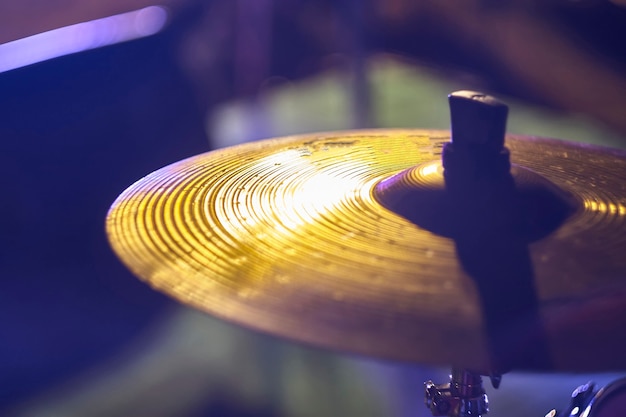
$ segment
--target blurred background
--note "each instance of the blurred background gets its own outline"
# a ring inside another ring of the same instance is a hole
[[[626,148],[626,9],[623,1],[593,0],[423,0],[198,0],[20,1],[0,1],[0,412],[4,416],[283,416],[429,416],[423,404],[423,381],[445,382],[449,371],[422,364],[398,364],[319,351],[241,329],[181,306],[139,282],[118,262],[107,245],[103,222],[111,202],[128,186],[149,172],[188,156],[237,143],[295,133],[366,127],[448,128],[447,94],[457,89],[474,89],[494,94],[510,104],[509,131]],[[592,379],[602,385],[623,375],[613,374],[583,375],[507,373],[499,390],[488,389],[493,416],[542,416],[553,407],[564,408],[573,388]]]

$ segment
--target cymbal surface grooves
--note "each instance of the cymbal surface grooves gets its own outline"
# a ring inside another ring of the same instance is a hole
[[[488,369],[484,324],[476,287],[457,261],[453,240],[426,231],[377,203],[372,191],[378,182],[412,166],[440,159],[442,144],[449,140],[449,132],[420,130],[369,130],[304,135],[256,142],[203,154],[169,165],[143,178],[123,192],[110,209],[106,224],[113,250],[138,277],[181,302],[246,327],[322,347],[388,359],[467,366],[476,369]],[[613,332],[626,333],[626,155],[622,152],[551,140],[507,135],[512,161],[539,174],[573,195],[577,202],[576,212],[562,227],[544,239],[528,245],[535,273],[535,285],[552,357],[551,370],[600,370],[626,367],[626,358],[598,358],[589,362],[572,344],[612,343],[614,347],[598,346],[600,354],[626,348],[626,340]]]

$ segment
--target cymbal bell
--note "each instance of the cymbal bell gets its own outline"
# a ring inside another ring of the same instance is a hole
[[[460,264],[454,240],[429,231],[382,205],[376,198],[375,187],[382,181],[417,164],[437,161],[450,132],[421,130],[370,130],[304,135],[255,142],[199,155],[160,169],[135,183],[116,199],[107,217],[107,230],[113,249],[133,272],[156,289],[200,310],[252,329],[330,349],[388,359],[460,366],[488,373],[493,370],[489,326],[479,286]],[[517,350],[541,343],[548,360],[538,362],[518,360],[505,365],[513,368],[568,371],[594,371],[626,368],[626,280],[626,152],[539,138],[507,135],[512,162],[550,181],[573,198],[573,211],[560,227],[541,239],[528,243],[540,329],[513,326]]]

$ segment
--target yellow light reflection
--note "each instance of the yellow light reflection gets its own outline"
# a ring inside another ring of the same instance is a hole
[[[263,198],[257,201],[258,207],[237,207],[241,218],[231,220],[231,224],[224,227],[233,228],[233,233],[247,229],[253,229],[259,224],[274,224],[274,233],[292,233],[294,229],[314,223],[320,218],[340,205],[362,188],[364,180],[358,176],[347,176],[342,174],[342,170],[337,170],[320,168],[308,151],[291,149],[260,159],[250,171],[272,173],[258,179],[252,187],[259,187],[267,190]],[[350,171],[355,171],[354,162],[347,161]]]
[[[626,215],[626,206],[622,204],[607,203],[600,201],[591,200],[587,199],[588,200],[584,200],[584,207],[585,209],[593,212],[606,213],[613,215],[623,216]]]
[[[438,172],[439,162],[434,162],[432,163],[426,164],[421,170],[421,174],[424,176],[432,175],[437,173]]]

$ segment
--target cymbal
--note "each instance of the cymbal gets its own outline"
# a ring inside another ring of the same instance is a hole
[[[252,329],[321,347],[384,359],[460,366],[488,373],[493,372],[489,326],[480,287],[459,261],[457,243],[451,238],[424,228],[380,203],[376,188],[382,181],[420,164],[420,176],[436,171],[443,144],[451,139],[448,131],[418,130],[364,130],[287,137],[256,142],[206,153],[167,166],[138,181],[119,196],[108,214],[106,225],[112,247],[122,260],[140,279],[183,303]],[[573,210],[558,228],[526,244],[531,264],[539,328],[511,324],[511,331],[517,335],[511,349],[542,345],[547,360],[536,362],[523,360],[511,361],[509,368],[566,371],[591,371],[626,369],[626,215],[626,152],[541,138],[506,135],[512,163],[544,179],[569,196]]]

